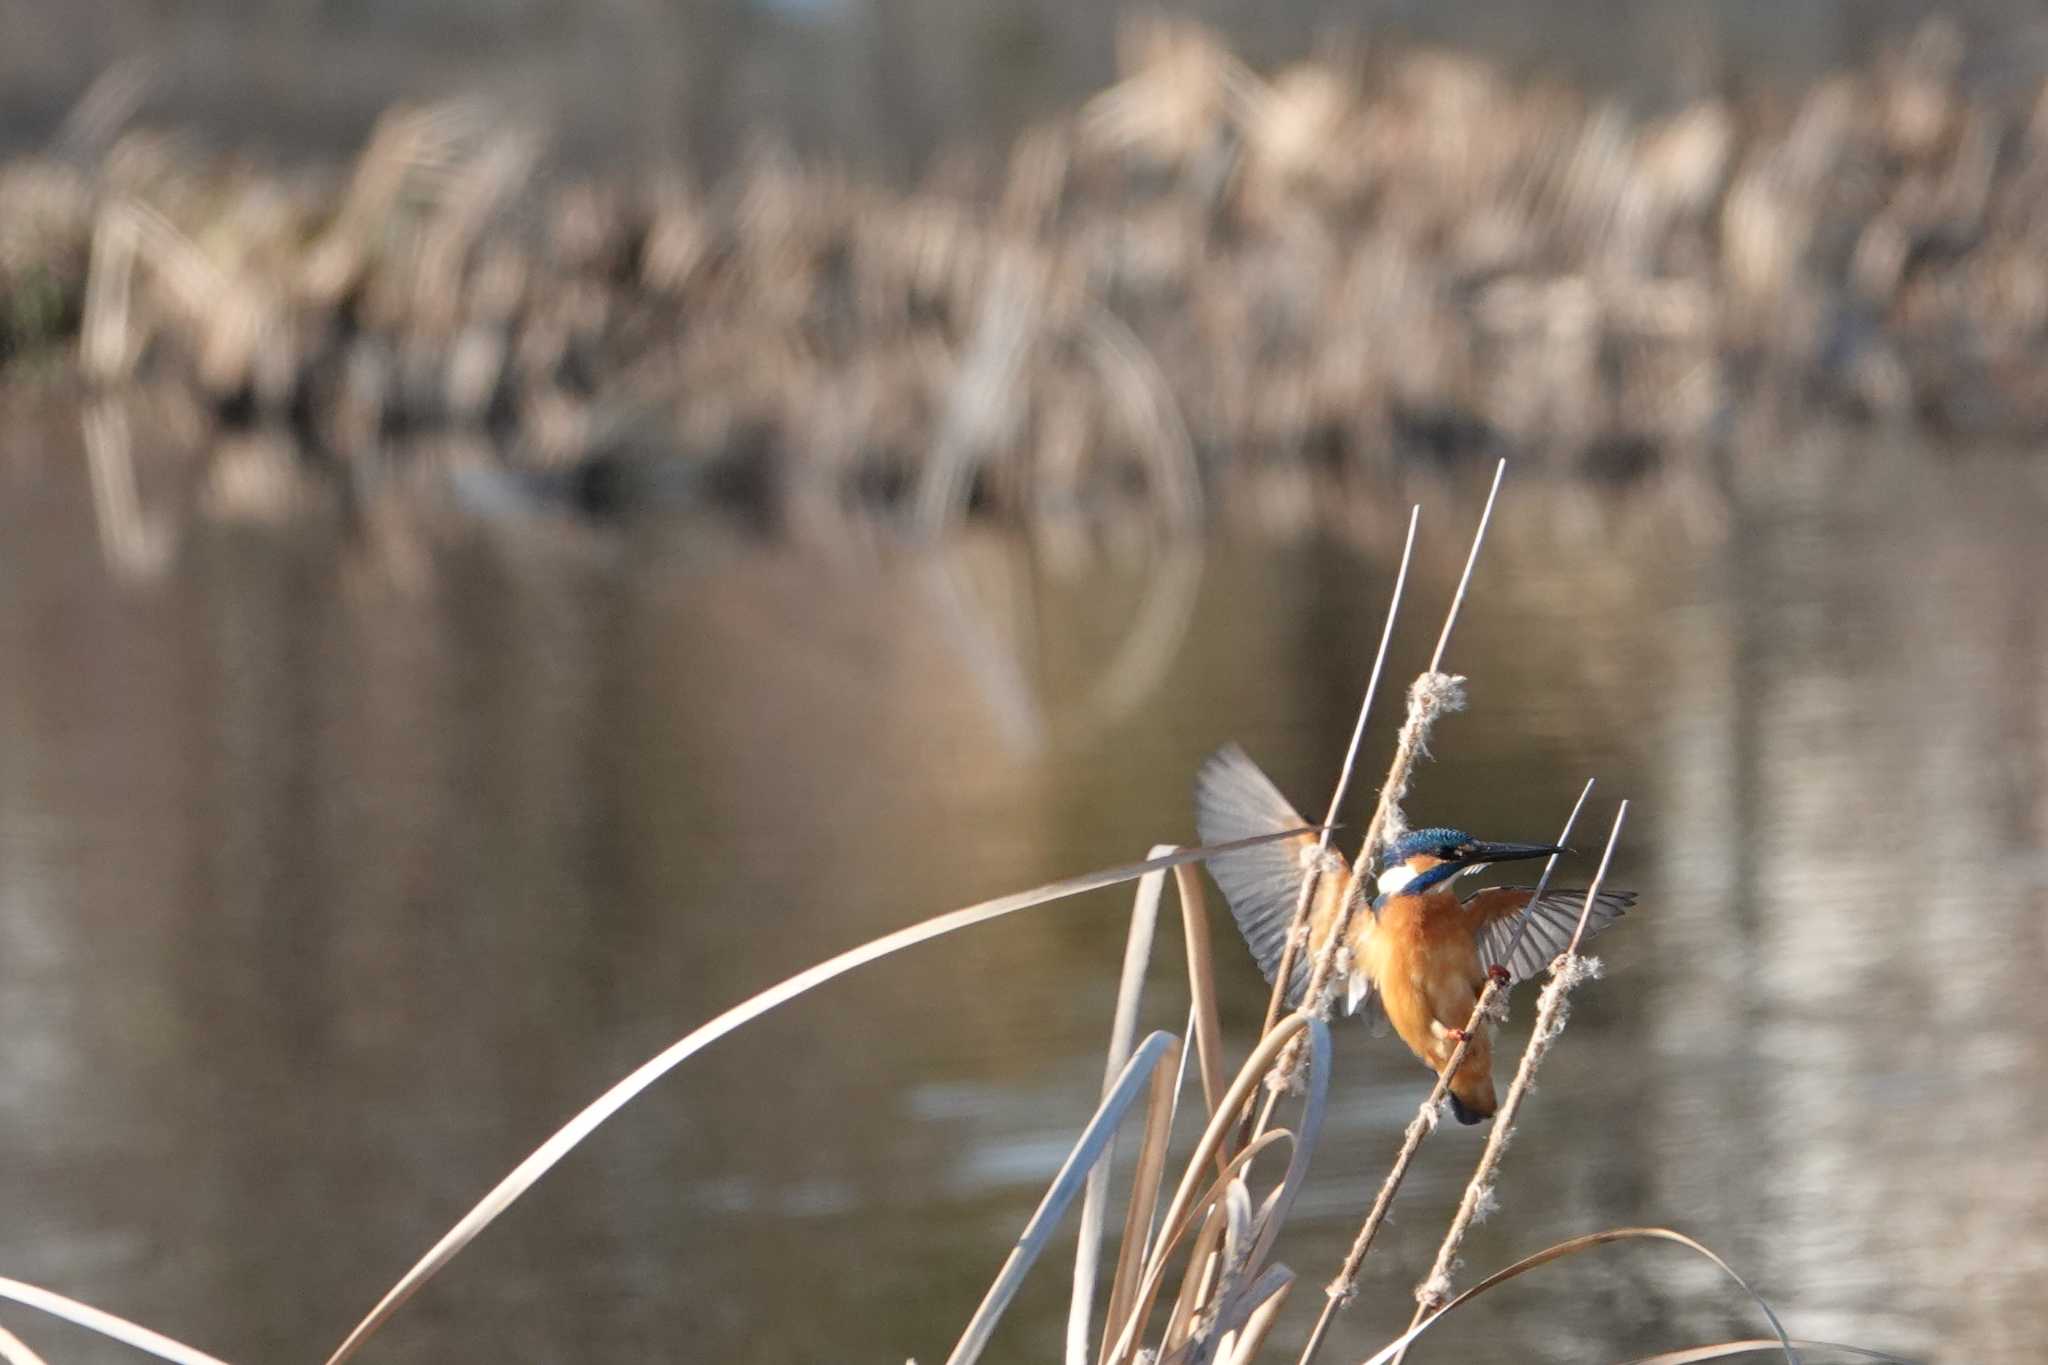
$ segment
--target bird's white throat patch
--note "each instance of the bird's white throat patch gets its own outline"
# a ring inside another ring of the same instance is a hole
[[[1380,873],[1376,881],[1377,889],[1381,895],[1390,896],[1399,894],[1420,874],[1404,862],[1392,866]],[[1455,880],[1485,871],[1489,864],[1477,863],[1458,868],[1451,876]]]

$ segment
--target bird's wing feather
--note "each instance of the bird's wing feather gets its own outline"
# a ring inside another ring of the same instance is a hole
[[[1209,858],[1208,868],[1225,895],[1238,928],[1268,982],[1278,970],[1299,897],[1304,871],[1303,855],[1316,841],[1306,834]],[[1197,772],[1195,790],[1197,830],[1202,844],[1217,844],[1308,824],[1238,745],[1229,744],[1207,759]],[[1297,953],[1288,990],[1289,1002],[1298,1004],[1310,976],[1309,953]]]
[[[1532,905],[1533,887],[1492,887],[1475,892],[1462,903],[1475,914],[1479,929],[1479,946],[1482,966],[1504,965],[1517,982],[1535,977],[1568,946],[1585,902],[1585,890],[1552,889]],[[1588,938],[1617,920],[1637,900],[1633,891],[1601,891],[1586,921]],[[1510,961],[1509,950],[1523,920],[1530,923]]]

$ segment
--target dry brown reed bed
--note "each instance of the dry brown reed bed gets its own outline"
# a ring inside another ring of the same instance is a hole
[[[1441,52],[1398,48],[1256,74],[1200,27],[1152,19],[1126,33],[1121,81],[1079,110],[1024,134],[1003,160],[945,157],[922,185],[890,189],[765,151],[709,187],[682,171],[581,180],[546,162],[544,138],[510,112],[465,99],[389,112],[346,174],[280,173],[216,158],[131,122],[139,75],[125,67],[86,100],[51,153],[0,167],[0,358],[13,364],[76,337],[83,372],[109,392],[157,380],[197,402],[208,423],[284,430],[313,469],[449,462],[471,471],[459,491],[484,510],[533,494],[603,510],[646,493],[743,500],[798,531],[899,504],[926,528],[983,505],[1026,519],[1134,502],[1181,526],[1202,516],[1203,496],[1302,468],[1346,478],[1499,453],[1614,480],[1690,465],[1713,449],[1755,450],[1758,427],[1809,402],[1961,432],[2029,436],[2048,426],[2048,89],[2038,79],[1971,82],[1956,33],[1936,22],[1898,49],[1792,97],[1711,95],[1640,112]],[[217,504],[279,502],[278,479],[214,470]]]
[[[757,1018],[848,972],[905,949],[1052,901],[1138,881],[1100,1102],[949,1354],[948,1365],[971,1365],[997,1336],[1003,1314],[1078,1200],[1082,1202],[1065,1357],[1068,1365],[1249,1365],[1257,1359],[1319,1360],[1331,1320],[1355,1297],[1358,1271],[1435,1120],[1465,1047],[1452,1052],[1409,1129],[1351,1251],[1326,1289],[1323,1311],[1297,1353],[1272,1337],[1298,1274],[1276,1255],[1318,1144],[1333,1078],[1329,1015],[1347,965],[1341,929],[1316,944],[1309,987],[1295,1004],[1281,997],[1234,1070],[1216,1007],[1216,966],[1196,863],[1223,851],[1308,832],[1299,828],[1196,850],[1158,845],[1145,860],[965,907],[845,951],[739,1003],[688,1033],[609,1088],[527,1156],[412,1265],[327,1358],[330,1365],[353,1359],[409,1299],[593,1132],[689,1058]],[[1638,1363],[1672,1365],[1770,1351],[1797,1365],[1803,1351],[1892,1361],[1883,1352],[1792,1339],[1768,1305],[1713,1251],[1669,1228],[1625,1227],[1583,1234],[1544,1248],[1452,1295],[1465,1230],[1497,1205],[1505,1152],[1539,1066],[1561,1037],[1569,992],[1601,973],[1579,950],[1623,826],[1627,803],[1620,803],[1571,939],[1549,966],[1531,1035],[1463,1196],[1420,1286],[1412,1326],[1365,1363],[1397,1362],[1431,1327],[1495,1286],[1571,1255],[1622,1242],[1677,1244],[1713,1263],[1755,1303],[1772,1336],[1679,1348]],[[1409,688],[1407,712],[1355,864],[1327,856],[1330,826],[1322,826],[1318,856],[1304,860],[1304,910],[1318,878],[1343,878],[1345,914],[1359,913],[1379,849],[1405,826],[1400,803],[1437,722],[1463,706],[1463,679],[1441,670],[1494,506],[1490,496],[1428,667]],[[1187,1031],[1136,1036],[1140,1002],[1168,871],[1174,873],[1186,944]],[[0,1299],[39,1309],[181,1365],[222,1365],[212,1356],[42,1288],[0,1278]],[[1120,1127],[1142,1112],[1140,1144],[1126,1188],[1115,1255],[1104,1259],[1102,1241],[1110,1216],[1110,1159]],[[1187,1086],[1190,1041],[1202,1133],[1188,1151],[1173,1150],[1174,1120]],[[1369,712],[1407,577],[1405,556],[1362,712]],[[1495,979],[1477,1000],[1466,1031],[1475,1034],[1503,1002]],[[38,1358],[17,1339],[0,1331],[0,1358],[33,1364]],[[1308,944],[1306,913],[1297,913],[1291,940],[1296,952]],[[1348,780],[1365,727],[1362,719],[1343,768]],[[1584,807],[1590,782],[1564,825],[1568,837]],[[1552,854],[1537,895],[1558,862]]]

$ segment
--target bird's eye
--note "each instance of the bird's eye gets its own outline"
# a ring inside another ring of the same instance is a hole
[[[1453,860],[1459,856],[1461,852],[1460,846],[1454,845],[1444,845],[1440,851],[1440,857],[1446,861]]]

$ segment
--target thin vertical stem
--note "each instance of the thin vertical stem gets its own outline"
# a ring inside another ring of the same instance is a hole
[[[1291,926],[1275,976],[1261,1033],[1268,1032],[1279,1017],[1295,962],[1307,937],[1307,919],[1314,892],[1322,873],[1322,855],[1328,849],[1335,821],[1348,788],[1389,649],[1412,559],[1420,513],[1420,504],[1412,506],[1403,551],[1384,622],[1382,634],[1340,775],[1318,837],[1317,856],[1304,876]]]
[[[1419,520],[1420,504],[1412,506],[1397,577],[1371,673],[1350,739],[1340,776],[1328,807],[1319,838],[1319,850],[1327,847],[1355,768],[1356,761],[1387,655],[1412,557]]]
[[[1507,461],[1503,458],[1498,463],[1464,569],[1430,663],[1429,672],[1438,672],[1451,634],[1466,595],[1480,549],[1486,533],[1504,475]]]

